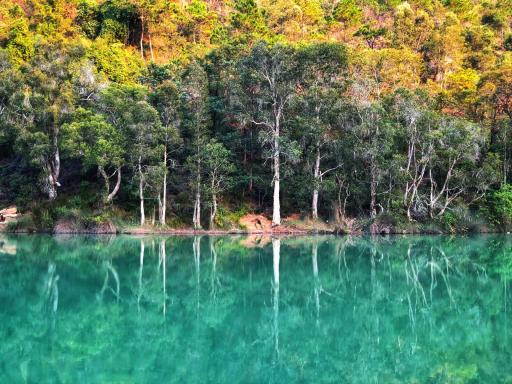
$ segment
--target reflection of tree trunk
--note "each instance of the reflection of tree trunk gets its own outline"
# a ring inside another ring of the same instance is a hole
[[[212,259],[212,266],[211,287],[211,295],[215,298],[216,298],[217,288],[217,273],[216,269],[217,265],[217,252],[216,250],[214,241],[212,237],[210,237],[210,252]]]
[[[320,305],[320,296],[321,288],[318,273],[318,260],[317,262],[318,254],[318,242],[315,240],[312,246],[312,262],[314,281],[314,293],[315,297],[316,317],[316,322],[317,326],[319,325]]]
[[[143,271],[144,262],[145,248],[144,240],[142,238],[140,241],[140,247],[139,268],[139,273],[138,282],[139,286],[137,298],[137,305],[139,313],[140,313],[140,302],[142,297],[143,291],[142,283]]]
[[[160,242],[160,258],[162,262],[162,276],[163,298],[163,311],[164,319],[166,316],[166,299],[167,301],[166,292],[166,252],[165,241],[163,238]]]
[[[103,265],[105,269],[105,277],[104,282],[102,288],[100,292],[100,296],[103,297],[104,293],[107,288],[109,288],[116,297],[117,301],[118,302],[119,302],[120,296],[120,282],[118,274],[116,270],[113,266],[111,261],[105,261],[104,260]],[[111,275],[112,274],[116,284],[116,288],[115,290],[109,287],[109,271]]]
[[[58,302],[59,298],[58,291],[58,286],[57,284],[60,277],[56,272],[56,266],[54,262],[49,262],[44,292],[44,298],[46,303],[52,314],[56,314],[58,307]]]
[[[200,305],[199,301],[200,293],[200,249],[201,237],[199,236],[195,236],[193,242],[193,250],[194,260],[196,272],[196,279],[197,301],[197,309],[199,310],[199,305]],[[199,312],[197,313],[199,316]]]
[[[273,325],[274,343],[274,347],[276,358],[278,358],[279,352],[279,298],[279,289],[280,273],[279,269],[280,263],[280,247],[281,243],[279,238],[272,238],[273,256],[273,282],[272,286],[273,294]]]

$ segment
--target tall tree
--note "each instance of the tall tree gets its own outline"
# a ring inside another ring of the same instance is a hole
[[[296,147],[286,145],[285,139],[288,132],[284,123],[292,98],[296,95],[298,82],[298,70],[296,58],[296,51],[290,47],[278,45],[272,47],[264,43],[260,43],[251,50],[250,54],[240,60],[238,68],[240,74],[238,91],[240,96],[235,102],[240,120],[249,122],[260,129],[260,141],[267,150],[267,158],[271,160],[273,172],[273,203],[272,226],[281,226],[280,190],[281,172],[281,160],[282,156],[297,157]]]
[[[64,147],[71,156],[82,158],[83,162],[86,167],[96,166],[99,174],[102,177],[105,187],[102,200],[106,204],[111,203],[119,190],[121,182],[121,167],[125,164],[126,148],[127,144],[123,132],[113,125],[108,123],[103,116],[82,108],[78,108],[74,114],[71,122],[62,126]],[[112,191],[110,179],[115,176],[116,181]]]
[[[372,99],[371,94],[374,86],[373,82],[364,80],[354,82],[351,91],[351,95],[354,99],[353,111],[355,118],[355,124],[351,126],[351,134],[354,140],[354,156],[358,157],[365,166],[367,172],[369,188],[369,211],[372,218],[376,216],[379,205],[378,198],[379,188],[388,167],[387,162],[390,158],[390,152],[393,140],[394,131],[390,125],[381,103]],[[380,209],[383,210],[382,204]],[[350,116],[350,120],[354,121]]]
[[[213,229],[215,225],[215,220],[217,213],[218,197],[225,189],[229,187],[230,180],[230,176],[234,171],[235,167],[230,158],[231,153],[220,143],[213,139],[205,146],[205,160],[204,169],[206,180],[205,185],[208,193],[211,197],[210,224],[210,228]]]
[[[141,86],[119,85],[114,84],[102,91],[99,101],[96,105],[97,109],[105,116],[106,120],[122,133],[128,146],[126,150],[126,158],[134,167],[138,184],[138,197],[139,195],[141,225],[145,224],[144,197],[144,191],[147,186],[148,181],[145,174],[148,164],[154,160],[156,156],[155,152],[157,144],[156,140],[159,123],[158,113],[149,103],[147,99],[147,89]],[[121,179],[121,165],[115,171],[120,185]]]
[[[201,229],[201,201],[202,179],[204,156],[204,151],[207,141],[207,129],[210,123],[208,111],[208,80],[205,71],[198,62],[192,62],[187,68],[184,75],[182,83],[182,97],[184,104],[183,111],[186,122],[185,128],[188,135],[190,154],[187,160],[188,168],[191,174],[191,182],[194,193],[193,225],[195,229]]]
[[[23,68],[23,86],[19,88],[13,97],[10,110],[11,120],[18,129],[17,144],[22,152],[26,153],[33,165],[37,167],[40,173],[40,181],[43,192],[48,196],[49,200],[54,200],[57,196],[57,189],[60,185],[59,179],[61,167],[60,148],[59,144],[60,136],[60,127],[73,108],[76,96],[72,81],[75,70],[78,66],[84,52],[80,47],[67,47],[56,44],[39,46],[32,61]]]
[[[333,114],[341,94],[344,79],[342,70],[346,69],[347,57],[344,45],[329,43],[324,43],[309,46],[299,51],[298,60],[301,65],[301,80],[302,90],[298,105],[297,113],[312,149],[313,157],[313,173],[314,183],[312,195],[312,216],[314,220],[318,220],[318,199],[323,177],[338,168],[341,164],[335,164],[325,168],[322,167],[322,161],[328,156],[330,151],[327,147],[332,145],[339,133],[335,128],[333,122]]]
[[[167,201],[167,188],[168,170],[171,163],[170,155],[181,143],[181,139],[179,129],[181,125],[181,103],[179,86],[173,80],[166,80],[157,86],[152,92],[150,96],[151,103],[155,107],[159,114],[161,125],[160,137],[162,157],[161,161],[162,181],[161,191],[158,193],[159,211],[159,221],[161,225],[166,225]]]

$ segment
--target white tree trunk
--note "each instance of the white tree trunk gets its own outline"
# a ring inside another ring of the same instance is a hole
[[[46,186],[45,187],[49,200],[52,201],[57,198],[57,187],[60,186],[58,180],[60,173],[60,154],[58,144],[58,134],[59,130],[55,127],[52,134],[52,154],[50,159],[46,163],[44,167],[47,175],[47,178],[45,182]]]
[[[164,175],[163,179],[162,196],[160,214],[159,220],[161,225],[164,226],[166,225],[166,220],[167,198],[167,145],[164,149]]]
[[[110,203],[111,203],[113,199],[117,194],[120,188],[121,182],[121,167],[120,167],[116,170],[117,176],[117,178],[116,183],[113,190],[112,191],[107,197],[107,202]]]
[[[193,223],[194,229],[201,229],[201,182],[200,165],[198,165],[196,184],[196,192],[194,208],[193,219]]]
[[[280,161],[279,136],[278,132],[274,134],[274,148],[273,159],[274,173],[274,177],[273,184],[274,182],[273,197],[273,210],[272,225],[273,227],[281,225],[280,204]]]
[[[215,223],[214,223],[217,212],[217,203],[216,194],[212,194],[212,206],[210,218],[210,229],[213,229],[215,225]]]
[[[105,188],[106,192],[105,203],[109,204],[111,203],[118,192],[120,188],[121,180],[121,167],[117,168],[115,172],[113,173],[117,175],[116,185],[115,183],[114,189],[110,193],[110,184],[109,177],[106,172],[104,168],[102,166],[98,166],[98,171],[103,178],[104,180]]]
[[[371,171],[370,190],[370,216],[374,219],[377,215],[376,207],[377,189],[376,168],[372,163],[370,173]]]
[[[139,157],[138,167],[139,177],[139,189],[140,209],[140,226],[144,226],[145,222],[144,201],[144,182],[141,163],[141,158]]]
[[[312,204],[312,218],[315,220],[319,219],[318,218],[318,205],[319,189],[320,177],[321,179],[320,164],[321,158],[320,153],[320,149],[317,145],[317,150],[314,169],[314,186]]]
[[[141,28],[140,45],[140,51],[142,60],[144,60],[144,50],[143,46],[144,32],[144,17],[142,14],[140,17],[141,24]]]

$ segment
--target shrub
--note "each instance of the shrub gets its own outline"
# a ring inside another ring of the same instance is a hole
[[[512,221],[512,185],[508,184],[504,184],[499,190],[495,191],[487,198],[488,208],[488,212],[491,218],[494,222],[496,224],[503,227],[505,229],[510,228]]]

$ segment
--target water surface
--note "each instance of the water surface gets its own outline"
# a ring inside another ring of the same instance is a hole
[[[505,236],[452,237],[409,236],[405,237],[291,237],[283,238],[233,237],[56,237],[34,236],[0,237],[0,383],[410,383],[512,383],[512,330],[509,281],[512,276],[512,239]]]

